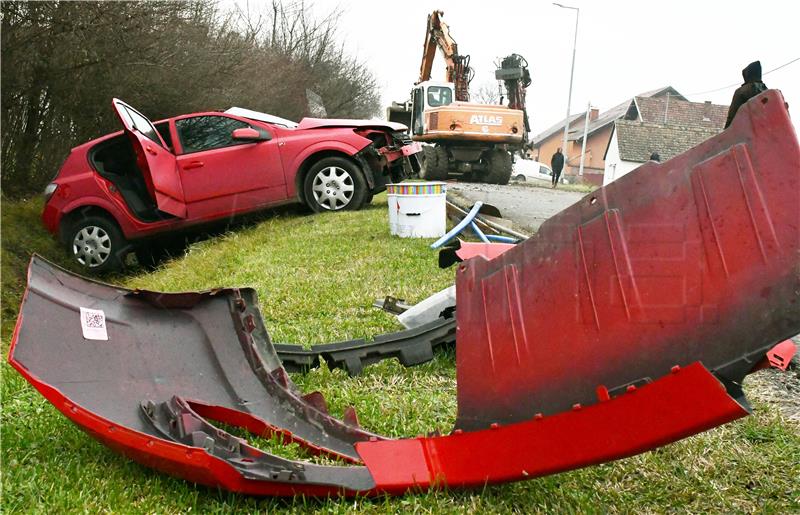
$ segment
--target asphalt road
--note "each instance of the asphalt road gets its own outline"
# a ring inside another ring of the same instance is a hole
[[[534,232],[547,219],[581,199],[585,193],[538,187],[511,183],[506,186],[477,183],[448,182],[447,191],[468,200],[470,204],[476,201],[481,201],[493,205],[499,209],[504,219],[508,219],[514,222],[514,227],[527,232]]]

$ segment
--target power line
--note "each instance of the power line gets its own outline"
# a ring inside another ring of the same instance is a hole
[[[739,86],[739,82],[711,90],[686,94],[690,96],[697,95],[701,95],[720,91],[734,87]],[[768,74],[778,70],[800,60],[800,56],[796,58],[762,74],[762,76],[768,75]]]

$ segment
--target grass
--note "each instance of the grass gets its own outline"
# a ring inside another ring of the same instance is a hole
[[[357,499],[257,499],[200,487],[136,465],[99,444],[72,425],[6,364],[2,363],[2,397],[2,512],[132,512],[136,513],[211,512],[361,513],[658,512],[800,512],[800,435],[773,406],[757,403],[754,416],[636,457],[545,478],[469,491],[437,491],[397,498]],[[390,294],[415,302],[452,282],[453,270],[440,271],[426,240],[399,239],[388,236],[385,197],[381,195],[369,209],[353,213],[313,215],[277,214],[235,231],[192,245],[185,257],[174,259],[153,272],[135,270],[111,280],[125,286],[174,291],[238,285],[251,285],[258,291],[265,321],[275,341],[310,344],[345,338],[366,337],[398,327],[392,317],[369,306],[375,297]],[[455,375],[453,354],[441,353],[430,363],[408,370],[393,360],[368,367],[360,378],[324,368],[292,377],[306,391],[321,390],[334,413],[340,415],[346,406],[354,405],[365,428],[393,436],[410,436],[439,428],[449,430],[455,417]],[[63,263],[63,253],[42,230],[38,218],[41,203],[2,203],[2,339],[5,353],[24,282],[25,265],[32,250]],[[256,445],[272,448],[276,443],[261,439]],[[302,456],[296,448],[288,448],[283,455]]]

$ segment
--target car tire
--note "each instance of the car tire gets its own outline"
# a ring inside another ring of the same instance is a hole
[[[90,273],[104,273],[118,271],[123,268],[125,259],[130,247],[116,223],[104,216],[90,215],[76,220],[69,225],[65,233],[65,242],[68,253],[76,263]]]
[[[488,154],[487,158],[488,172],[485,177],[485,182],[493,184],[507,185],[511,177],[513,166],[511,154],[505,150],[499,149],[492,149]]]
[[[526,181],[526,177],[525,176],[520,174],[515,177],[515,180],[520,182],[524,182]]]
[[[435,146],[425,145],[423,148],[423,160],[419,175],[421,179],[429,181],[441,181],[448,179],[449,165],[449,158],[445,148],[437,145]]]
[[[357,210],[361,208],[369,193],[366,181],[362,172],[356,164],[347,159],[339,157],[328,157],[321,160],[312,166],[304,180],[304,192],[307,205],[315,212],[351,210]]]

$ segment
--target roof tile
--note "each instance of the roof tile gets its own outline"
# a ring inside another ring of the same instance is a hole
[[[666,125],[647,122],[642,122],[627,120],[616,120],[615,126],[621,159],[626,161],[641,162],[647,161],[653,152],[658,152],[662,162],[680,154],[722,131],[722,127]]]

